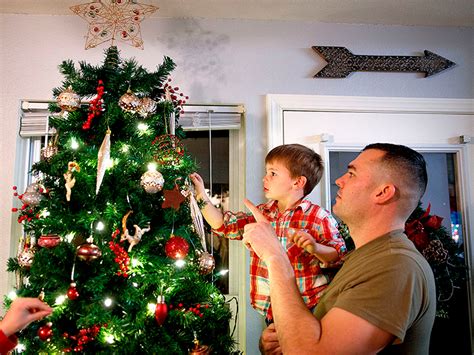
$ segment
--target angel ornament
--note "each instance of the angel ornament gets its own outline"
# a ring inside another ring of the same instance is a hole
[[[71,198],[72,189],[77,181],[73,175],[73,172],[80,172],[80,169],[79,165],[75,162],[69,162],[68,164],[68,168],[67,172],[63,174],[65,180],[66,196],[66,200],[69,202]]]
[[[134,246],[138,244],[141,240],[143,234],[151,230],[149,223],[146,228],[140,228],[137,224],[133,225],[135,230],[135,234],[131,235],[128,230],[126,224],[128,217],[134,211],[130,211],[123,217],[122,222],[122,232],[120,241],[128,240],[129,244],[128,252],[130,252]]]

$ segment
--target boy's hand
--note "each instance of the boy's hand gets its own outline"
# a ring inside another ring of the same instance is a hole
[[[289,228],[289,234],[288,239],[299,247],[302,248],[311,254],[315,254],[318,248],[318,244],[315,240],[309,233],[304,230],[293,228]]]
[[[274,323],[271,323],[262,333],[259,343],[259,347],[261,354],[270,355],[281,355],[282,353],[281,348],[279,344],[277,335]]]
[[[207,196],[205,189],[204,182],[202,178],[199,174],[195,173],[193,173],[189,175],[189,176],[194,186],[196,193],[196,198],[199,199],[205,199]]]

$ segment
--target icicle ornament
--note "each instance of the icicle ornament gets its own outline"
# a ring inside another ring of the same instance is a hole
[[[106,134],[99,150],[98,155],[97,177],[96,188],[96,196],[98,193],[103,180],[108,163],[110,161],[110,157],[111,141],[110,143],[111,130],[107,128]]]

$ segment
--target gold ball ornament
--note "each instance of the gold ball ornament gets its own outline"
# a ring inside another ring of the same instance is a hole
[[[205,275],[209,274],[214,270],[215,266],[215,260],[213,256],[209,253],[207,252],[203,252],[199,255],[198,262],[199,270],[200,274]]]
[[[55,155],[56,155],[58,151],[58,147],[50,142],[47,147],[42,148],[40,156],[41,160],[48,161]]]
[[[80,106],[80,96],[76,93],[73,91],[71,86],[69,86],[69,87],[58,95],[57,102],[60,108],[65,111],[71,112],[77,110]]]
[[[194,345],[192,349],[189,350],[188,355],[208,355],[212,352],[210,352],[210,347],[207,345],[201,344],[195,335],[195,337],[193,341]]]
[[[144,189],[147,193],[154,194],[162,190],[164,184],[164,180],[163,176],[160,172],[156,171],[147,171],[141,176],[141,180],[140,184]]]
[[[138,112],[137,111],[140,106],[140,100],[129,88],[126,93],[120,97],[118,104],[124,111],[132,113]]]
[[[156,111],[157,106],[157,102],[152,99],[148,97],[145,97],[140,100],[140,104],[138,108],[138,112],[141,116],[145,118],[152,114]]]
[[[93,241],[92,237],[87,238],[87,243],[85,243],[77,247],[76,254],[78,258],[82,260],[87,262],[98,259],[102,256],[102,252],[98,246],[94,244],[93,245]]]

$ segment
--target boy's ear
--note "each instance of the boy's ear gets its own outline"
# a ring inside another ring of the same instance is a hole
[[[307,180],[308,179],[304,176],[298,176],[300,177],[296,178],[294,183],[295,187],[297,187],[303,189],[306,184]]]

